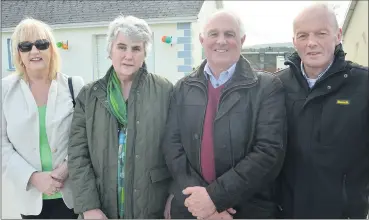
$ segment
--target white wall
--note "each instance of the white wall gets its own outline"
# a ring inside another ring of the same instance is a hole
[[[356,7],[344,36],[343,37],[343,47],[345,52],[347,53],[346,58],[347,59],[362,65],[368,66],[368,7],[368,1],[357,1]]]
[[[160,24],[156,25],[152,25],[152,30],[154,33],[154,40],[155,42],[153,50],[154,50],[155,68],[155,74],[157,74],[165,77],[173,83],[174,83],[183,76],[182,73],[178,73],[177,68],[177,53],[178,49],[176,44],[172,46],[161,41],[162,36],[172,36],[176,34],[177,30],[176,24]]]
[[[213,14],[217,10],[216,5],[216,1],[205,0],[201,9],[198,16],[198,21],[193,23],[192,24],[192,28],[193,48],[193,57],[194,67],[196,67],[201,64],[202,60],[203,62],[202,55],[202,46],[199,40],[199,35],[204,24],[207,20],[207,18]]]
[[[12,71],[9,71],[8,68],[8,52],[7,39],[11,37],[11,33],[2,33],[1,52],[2,66],[1,64],[2,70],[2,77],[9,75]]]
[[[95,35],[106,34],[107,30],[107,27],[100,27],[100,28],[66,29],[58,29],[54,30],[54,35],[57,41],[64,41],[68,40],[69,49],[67,50],[60,49],[60,52],[62,60],[62,72],[70,76],[78,75],[83,77],[86,83],[94,80],[94,74],[96,71],[96,48]],[[177,70],[177,48],[161,42],[161,37],[164,35],[173,35],[176,31],[176,24],[160,24],[158,25],[154,24],[150,25],[154,34],[154,41],[153,48],[155,56],[155,73],[161,75],[162,75],[172,81],[176,81],[179,78]],[[7,38],[10,38],[11,33],[2,33],[2,76],[8,75],[10,73],[8,70],[8,61]]]

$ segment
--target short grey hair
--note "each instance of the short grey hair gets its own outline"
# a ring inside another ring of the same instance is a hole
[[[120,32],[131,40],[135,42],[143,42],[144,45],[145,55],[150,52],[152,43],[152,32],[149,26],[145,20],[132,16],[124,16],[120,15],[111,22],[108,29],[107,38],[108,44],[107,49],[109,56],[111,55],[112,43],[117,37]]]
[[[203,24],[201,28],[201,33],[203,37],[206,33],[205,34],[205,29],[210,20],[220,14],[226,14],[234,18],[236,22],[238,25],[240,32],[240,37],[242,38],[245,34],[245,27],[243,22],[240,16],[235,12],[231,10],[227,9],[222,9],[218,10],[209,17],[206,20]]]

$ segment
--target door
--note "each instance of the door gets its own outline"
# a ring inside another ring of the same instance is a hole
[[[97,74],[94,75],[94,80],[96,80],[103,77],[112,64],[110,59],[108,58],[107,45],[107,35],[96,35],[96,52],[97,70]]]

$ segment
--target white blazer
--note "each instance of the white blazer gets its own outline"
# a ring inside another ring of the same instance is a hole
[[[3,177],[13,185],[14,192],[12,193],[14,202],[21,214],[28,215],[40,215],[42,208],[42,193],[29,183],[30,175],[36,171],[42,171],[40,155],[39,136],[39,117],[37,105],[27,83],[18,75],[13,74],[2,79],[2,169]],[[74,110],[71,96],[68,85],[68,76],[58,72],[56,79],[52,81],[49,91],[47,103],[46,118],[46,131],[52,154],[53,169],[67,157],[67,151],[71,121]],[[70,208],[74,208],[69,179],[67,179],[61,191],[65,204]],[[75,99],[84,84],[82,77],[72,77]]]

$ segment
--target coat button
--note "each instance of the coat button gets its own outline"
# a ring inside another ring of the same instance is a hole
[[[97,89],[96,85],[93,89],[93,90],[97,90]]]
[[[344,78],[347,78],[349,76],[346,74],[344,74]]]
[[[136,120],[136,124],[139,124],[141,122],[137,121]]]
[[[331,86],[327,86],[327,89],[330,90],[331,88]]]
[[[139,159],[140,156],[138,155],[134,156],[137,158],[135,159]]]
[[[55,148],[51,151],[54,153],[58,152],[57,151],[57,148]]]
[[[199,137],[200,136],[196,133],[195,135],[194,133],[194,138],[197,140]]]

